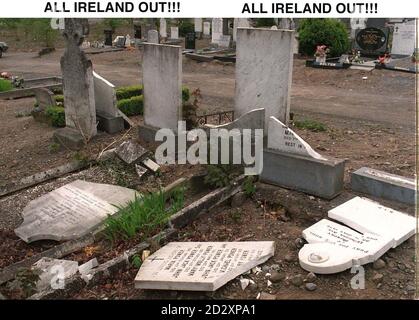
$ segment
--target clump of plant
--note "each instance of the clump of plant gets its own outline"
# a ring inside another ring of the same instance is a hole
[[[142,95],[143,90],[143,86],[141,85],[132,85],[134,86],[129,86],[121,87],[116,90],[116,94],[117,100],[128,99],[135,96],[139,96]]]
[[[64,95],[60,94],[56,94],[58,95],[54,95],[54,99],[55,99],[57,105],[62,106],[64,106]]]
[[[255,178],[254,176],[247,176],[245,179],[245,180],[242,187],[243,189],[243,191],[248,198],[252,197],[256,191]]]
[[[235,208],[237,209],[232,209],[229,214],[230,218],[232,219],[234,223],[239,223],[242,217],[242,215],[240,209]]]
[[[184,100],[183,105],[183,119],[185,120],[186,124],[186,129],[188,130],[192,130],[192,129],[197,127],[198,125],[197,116],[197,112],[202,96],[199,88],[198,88],[192,92],[193,100],[192,102],[189,102],[190,97],[189,96],[189,88],[187,91],[185,90],[182,91],[182,96]]]
[[[188,33],[194,32],[194,23],[192,22],[188,19],[180,19],[179,24],[179,35],[183,37],[185,37],[187,34]]]
[[[0,78],[0,92],[8,91],[13,89],[13,87],[12,83],[8,80]]]
[[[45,109],[45,115],[47,119],[51,124],[52,126],[57,127],[65,127],[65,112],[63,107],[57,106],[50,106]]]
[[[223,187],[230,186],[234,178],[238,176],[238,172],[235,165],[228,164],[212,165],[212,164],[207,166],[207,170],[208,172],[204,179],[205,184],[209,185],[210,187],[219,188]]]
[[[163,191],[148,194],[141,197],[136,197],[124,207],[118,207],[118,212],[111,216],[109,216],[105,222],[105,236],[113,242],[122,239],[128,240],[133,238],[139,234],[142,238],[146,238],[158,228],[163,226],[168,220],[170,216],[181,209],[184,203],[184,189],[180,189],[176,192],[173,191],[166,204],[166,196]]]
[[[301,53],[310,56],[314,56],[317,46],[324,45],[330,49],[330,55],[333,57],[337,57],[347,52],[350,47],[350,43],[347,31],[345,25],[337,19],[325,18],[326,19],[303,19],[298,30],[299,34],[299,49]]]
[[[138,255],[134,255],[131,260],[131,264],[134,268],[139,269],[141,267],[142,263],[141,257]]]
[[[313,120],[304,120],[298,121],[300,120],[295,120],[294,122],[294,126],[300,129],[304,129],[315,132],[322,132],[327,131],[327,127],[323,123]]]
[[[127,116],[142,115],[143,113],[143,96],[133,96],[133,97],[125,99],[119,100],[117,103],[117,107]]]

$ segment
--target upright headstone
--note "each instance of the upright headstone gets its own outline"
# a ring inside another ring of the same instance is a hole
[[[223,34],[223,19],[221,18],[213,18],[212,21],[212,28],[211,26],[212,32],[212,38],[211,42],[218,45],[219,41],[219,39]]]
[[[248,19],[246,18],[235,18],[233,24],[233,41],[235,42],[237,38],[237,29],[240,28],[249,28],[251,27]]]
[[[113,30],[109,29],[105,29],[107,30],[104,30],[105,38],[105,45],[108,46],[112,46]]]
[[[351,20],[350,18],[351,34],[351,38],[354,39],[355,39],[356,31],[361,29],[365,29],[367,20],[366,18],[352,18]]]
[[[185,49],[195,50],[196,48],[196,33],[194,32],[190,32],[186,34],[185,41]]]
[[[179,30],[177,26],[172,26],[171,29],[170,38],[174,40],[179,39]]]
[[[194,31],[197,33],[202,33],[202,18],[195,18],[194,21]]]
[[[92,63],[81,49],[80,46],[83,42],[85,35],[88,34],[89,27],[87,19],[74,19],[65,19],[65,29],[63,33],[66,45],[65,51],[61,59],[61,67],[63,79],[63,88],[65,104],[65,108],[66,130],[59,129],[55,133],[56,140],[71,143],[71,147],[80,147],[82,143],[87,141],[97,134],[93,73]],[[62,141],[69,137],[75,142]]]
[[[182,86],[182,48],[178,46],[149,44],[145,44],[142,65],[143,70],[144,100],[144,125],[159,129],[163,127],[177,131],[178,122],[182,117],[181,84]]]
[[[142,38],[142,29],[141,25],[134,25],[134,38],[137,40],[141,40]]]
[[[147,36],[147,41],[148,43],[157,44],[159,43],[159,35],[157,30],[149,30]]]
[[[211,23],[209,22],[204,22],[203,25],[203,33],[204,37],[210,37],[211,33]]]
[[[160,37],[164,39],[168,38],[167,37],[167,23],[165,18],[161,18],[160,21]]]
[[[292,80],[294,32],[286,30],[253,29],[237,29],[237,39],[236,50],[237,54],[236,63],[235,115],[240,116],[256,108],[265,108],[265,128],[268,127],[269,117],[274,116],[286,125],[289,119],[290,93]]]
[[[409,56],[413,54],[416,46],[416,31],[415,20],[410,21],[405,23],[398,23],[394,25],[394,30],[393,34],[392,43],[391,53],[394,55],[409,55]]]
[[[382,28],[368,27],[364,29],[357,30],[355,40],[355,49],[360,51],[362,55],[367,55],[376,56],[381,55],[387,52],[387,48],[389,35],[389,28]]]
[[[54,97],[54,93],[49,90],[49,89],[44,88],[40,88],[35,90],[35,94],[37,105],[37,111],[41,111],[48,107],[57,105]]]

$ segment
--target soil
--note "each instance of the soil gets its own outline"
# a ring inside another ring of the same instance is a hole
[[[264,273],[247,275],[257,283],[257,288],[241,290],[236,279],[216,292],[208,294],[194,293],[143,291],[133,289],[133,280],[138,269],[122,270],[118,276],[100,285],[80,291],[73,298],[121,299],[164,298],[201,298],[254,299],[261,292],[270,293],[281,299],[294,298],[411,298],[414,284],[414,242],[412,238],[384,255],[385,269],[376,270],[370,265],[366,265],[366,290],[351,290],[349,284],[353,274],[347,271],[334,275],[318,275],[315,281],[317,289],[311,292],[291,284],[289,278],[298,274],[305,278],[308,273],[299,267],[297,257],[298,249],[294,243],[303,229],[327,215],[327,210],[351,198],[348,173],[365,166],[409,177],[415,176],[415,75],[384,70],[365,71],[355,70],[324,70],[305,67],[305,61],[296,57],[294,63],[291,108],[294,120],[308,120],[326,125],[326,131],[315,132],[302,128],[292,128],[318,152],[327,156],[347,159],[345,175],[345,192],[330,203],[301,193],[259,184],[255,198],[246,200],[240,208],[232,209],[228,205],[219,207],[180,232],[179,240],[225,241],[242,240],[276,240],[275,257],[269,260],[266,265],[278,265],[286,280],[268,287]],[[35,99],[26,98],[15,100],[0,100],[0,185],[57,166],[79,157],[95,157],[105,148],[129,138],[137,139],[137,128],[113,136],[102,132],[80,153],[64,149],[56,150],[51,140],[54,129],[36,121],[30,115]],[[12,230],[21,223],[20,214],[29,201],[76,179],[127,186],[142,191],[154,191],[183,176],[189,176],[200,171],[198,166],[163,166],[161,177],[150,176],[139,182],[131,170],[111,163],[68,175],[0,199],[0,268],[48,248],[54,244],[47,242],[28,245],[17,239]],[[230,110],[234,108],[234,64],[217,62],[201,63],[183,58],[183,82],[192,89],[200,88],[202,96],[200,113]],[[141,51],[127,49],[126,51],[91,55],[95,70],[117,86],[141,83]],[[10,51],[0,61],[0,72],[6,71],[26,78],[59,75],[60,71],[59,60],[64,50],[59,50],[39,58],[34,52]],[[385,202],[380,199],[381,203],[414,215],[414,208]],[[376,273],[383,274],[381,282],[371,281]],[[141,116],[131,118],[137,125],[143,121]],[[272,199],[277,199],[278,203],[270,203]],[[141,142],[148,148],[154,147]]]

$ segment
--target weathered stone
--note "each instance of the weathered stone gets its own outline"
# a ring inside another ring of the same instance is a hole
[[[159,44],[159,34],[157,30],[149,30],[147,34],[147,42],[153,44]]]
[[[212,38],[211,43],[218,45],[219,39],[223,34],[222,29],[222,25],[223,23],[222,18],[213,18],[212,21],[211,32]]]
[[[265,128],[269,127],[268,126],[269,117],[273,116],[286,124],[289,119],[290,91],[292,80],[293,48],[294,32],[287,30],[247,29],[237,29],[237,43],[235,104],[235,112],[236,116],[240,116],[254,109],[261,108],[265,108]]]
[[[309,272],[311,273],[308,273],[306,277],[306,281],[311,282],[312,282],[316,281],[317,277],[313,272]]]
[[[205,37],[209,37],[211,34],[211,26],[210,22],[204,22],[203,25],[203,34]]]
[[[351,186],[352,190],[378,197],[390,200],[397,201],[409,204],[415,204],[416,184],[414,179],[404,177],[369,168],[364,167],[351,174]]]
[[[331,158],[327,160],[321,160],[277,151],[270,149],[264,149],[263,158],[263,170],[260,176],[261,181],[281,186],[286,188],[293,189],[327,199],[331,199],[337,196],[343,189],[343,185],[345,160],[335,159]]]
[[[148,158],[147,158],[142,161],[142,164],[150,170],[155,173],[159,171],[160,170],[160,166],[156,163],[150,159]]]
[[[45,110],[47,107],[56,106],[56,103],[53,92],[45,88],[39,88],[34,90],[37,104],[37,110],[40,111]]]
[[[379,273],[375,273],[372,279],[372,281],[377,283],[382,282],[382,281],[384,277],[384,275]]]
[[[265,292],[261,292],[259,296],[259,300],[276,300],[276,296]]]
[[[63,88],[65,104],[65,110],[66,126],[75,129],[80,132],[83,137],[90,138],[97,134],[96,121],[95,100],[93,74],[92,62],[86,56],[80,46],[83,42],[89,28],[87,19],[72,19],[69,18],[65,20],[65,29],[63,33],[66,45],[63,57],[61,59],[61,66],[63,78]]]
[[[98,130],[106,132],[110,134],[112,134],[120,132],[124,130],[124,118],[120,116],[115,117],[111,116],[105,115],[98,113],[96,116],[98,123],[98,127],[97,125]]]
[[[165,18],[160,18],[160,25],[159,27],[160,37],[164,39],[167,38],[167,23]]]
[[[66,260],[62,260],[47,258],[43,258],[35,263],[32,268],[41,271],[40,278],[37,283],[37,290],[38,292],[50,289],[62,289],[65,284],[65,280],[70,277],[77,273],[78,269],[78,262],[74,261]]]
[[[416,38],[415,20],[412,20],[405,23],[396,23],[394,26],[394,30],[392,39],[392,43],[391,54],[394,55],[402,55],[411,56],[415,50]]]
[[[182,119],[182,105],[181,96],[182,74],[182,47],[176,46],[149,44],[144,44],[143,64],[143,81],[144,89],[143,93],[144,97],[144,121],[145,125],[157,128],[166,128],[177,132],[178,125],[178,121]]]
[[[73,128],[67,127],[63,128],[60,128],[54,131],[53,138],[54,142],[55,142],[69,149],[74,150],[79,150],[85,146],[88,141],[82,135],[79,130]]]
[[[273,283],[277,283],[282,281],[285,280],[286,277],[284,273],[281,273],[276,271],[272,271],[271,274],[270,278],[269,278]]]
[[[201,291],[215,291],[229,281],[255,266],[265,262],[274,254],[274,242],[259,242],[174,242],[170,243],[153,254],[142,265],[136,277],[135,282],[136,288],[141,289],[180,290]]]
[[[172,26],[170,30],[170,35],[171,39],[177,40],[178,38],[179,40],[179,31],[178,27]]]
[[[136,172],[139,178],[143,178],[142,177],[147,171],[148,170],[140,165],[135,164],[135,166]]]
[[[89,274],[92,270],[92,269],[96,268],[99,264],[97,258],[94,258],[83,264],[78,267],[78,270],[80,274],[85,275]]]
[[[315,291],[317,289],[317,285],[314,283],[306,283],[305,286],[306,290],[311,291]]]
[[[249,19],[245,18],[234,18],[233,25],[233,41],[236,41],[237,37],[237,29],[240,28],[249,28],[250,26]]]
[[[375,261],[374,260],[373,267],[375,270],[379,270],[385,268],[386,264],[384,260],[380,259],[379,259]]]
[[[290,280],[293,285],[298,287],[300,286],[304,283],[303,278],[304,277],[300,274],[298,274],[296,275],[291,277]]]
[[[138,142],[131,140],[127,140],[122,143],[117,147],[115,151],[119,158],[125,162],[125,163],[130,164],[137,162],[141,160],[145,157],[148,152],[148,150],[142,147]]]
[[[119,113],[118,113],[116,93],[115,86],[107,80],[95,72],[93,72],[94,84],[95,100],[95,104],[96,112],[102,115],[114,117],[119,117]]]
[[[122,206],[136,197],[136,191],[118,186],[86,182],[87,181],[76,180],[30,202],[24,209],[22,214],[24,221],[14,232],[25,242],[31,242],[44,239],[50,239],[58,241],[76,239],[90,232],[100,225],[108,216],[118,211],[117,206]]]

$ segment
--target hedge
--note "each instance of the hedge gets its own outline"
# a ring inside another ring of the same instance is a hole
[[[119,100],[117,103],[117,107],[127,116],[142,115],[143,113],[143,96],[135,96],[130,98],[126,99]]]
[[[64,95],[56,95],[54,96],[56,103],[58,103],[64,104]]]
[[[0,92],[12,90],[13,88],[13,86],[11,82],[7,80],[3,79],[0,78]]]
[[[142,95],[143,87],[142,85],[135,85],[131,86],[121,87],[116,90],[116,94],[117,100],[128,99],[133,97]]]
[[[45,109],[45,115],[47,119],[51,124],[52,126],[57,127],[65,127],[65,114],[64,107],[56,106],[50,106]]]

